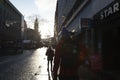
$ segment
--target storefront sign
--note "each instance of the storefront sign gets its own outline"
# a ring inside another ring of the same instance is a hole
[[[120,11],[120,3],[118,2],[117,2],[112,5],[108,6],[105,10],[100,13],[100,19],[103,19],[109,16],[110,15],[111,15],[119,11]]]
[[[111,16],[112,18],[114,14],[119,14],[120,12],[120,1],[118,0],[116,0],[114,1],[110,4],[98,12],[94,17],[94,19],[103,20]]]

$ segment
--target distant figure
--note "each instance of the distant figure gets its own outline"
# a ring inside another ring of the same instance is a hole
[[[55,49],[55,53],[54,64],[52,75],[53,73],[53,80],[58,80],[57,75],[59,75],[59,79],[60,80],[79,80],[79,76],[78,71],[80,64],[80,57],[79,59],[80,50],[79,45],[76,40],[72,39],[71,38],[68,31],[68,34],[65,29],[63,32],[64,33],[61,39],[58,43]],[[59,69],[60,67],[60,71]],[[58,73],[59,71],[59,74]]]
[[[48,65],[47,63],[48,67],[47,69],[49,72],[49,61],[51,65],[51,72],[52,70],[52,63],[54,55],[54,51],[52,47],[50,46],[49,46],[46,52],[47,59],[48,61]]]

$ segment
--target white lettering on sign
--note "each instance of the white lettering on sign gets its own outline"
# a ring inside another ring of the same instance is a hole
[[[116,13],[116,12],[120,11],[119,7],[120,7],[119,3],[115,3],[113,6],[109,7],[100,13],[100,19],[103,19],[107,17],[112,14]]]

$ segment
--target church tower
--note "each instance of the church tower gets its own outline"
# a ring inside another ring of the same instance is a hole
[[[38,32],[39,24],[37,16],[34,23],[34,29],[37,33]]]

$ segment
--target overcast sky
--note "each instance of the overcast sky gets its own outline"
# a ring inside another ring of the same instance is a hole
[[[53,33],[54,29],[53,31],[54,25],[54,18],[56,7],[56,1],[58,0],[8,0],[24,15],[26,22],[27,20],[28,27],[33,28],[32,22],[30,16],[39,16],[39,20],[40,22],[39,26],[39,30],[41,33],[43,38],[48,35],[54,36],[53,35]]]

